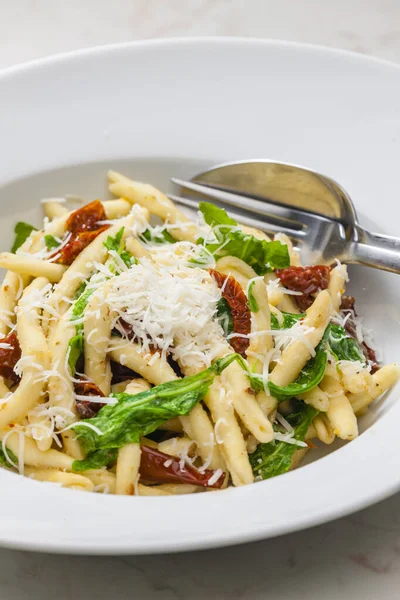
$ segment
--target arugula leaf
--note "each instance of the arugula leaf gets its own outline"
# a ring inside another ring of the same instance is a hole
[[[69,340],[68,347],[69,352],[68,357],[68,365],[70,372],[72,376],[76,373],[76,366],[83,352],[83,336],[81,332]]]
[[[324,337],[329,345],[332,353],[338,361],[344,360],[351,361],[360,361],[365,364],[366,362],[365,356],[359,343],[353,338],[347,334],[346,330],[343,327],[330,323],[325,332]]]
[[[124,227],[122,227],[116,234],[114,237],[108,236],[106,240],[103,244],[107,250],[115,251],[121,258],[128,268],[136,261],[125,248],[125,243],[123,239]]]
[[[223,234],[229,234],[232,228],[238,228],[238,223],[234,219],[230,217],[224,209],[220,208],[215,205],[211,203],[206,202],[202,202],[199,204],[199,208],[202,213],[207,224],[212,228],[218,227],[219,231]]]
[[[278,319],[275,314],[271,312],[270,316],[271,324],[271,329],[277,330],[280,329],[287,329],[291,328],[294,324],[305,317],[305,313],[295,314],[282,312],[283,320],[282,325],[280,325]]]
[[[326,369],[327,359],[327,354],[324,343],[320,343],[316,350],[316,355],[308,361],[300,373],[295,382],[291,383],[284,387],[278,386],[271,382],[268,382],[268,388],[272,395],[276,397],[279,402],[305,393],[311,390],[319,384],[323,377]]]
[[[316,356],[310,359],[306,364],[295,381],[284,387],[277,386],[271,381],[267,381],[267,386],[272,395],[280,402],[290,399],[307,392],[311,390],[319,384],[323,377],[326,369],[327,357],[325,346],[320,344],[316,350]],[[256,392],[264,390],[264,381],[262,375],[246,371],[246,374],[249,378],[252,389]]]
[[[295,381],[284,387],[277,386],[271,382],[267,383],[269,391],[276,397],[279,402],[291,398],[309,391],[318,385],[324,374],[326,367],[327,360],[326,343],[325,333],[323,338],[316,349],[316,355],[308,361]],[[271,328],[275,330],[282,329],[289,329],[301,319],[305,317],[305,314],[300,314],[282,313],[283,319],[282,325],[280,327],[277,317],[271,312]],[[263,379],[261,375],[253,373],[248,373],[251,386],[255,391],[260,391],[264,389]]]
[[[229,304],[225,298],[221,297],[217,303],[217,319],[221,326],[224,331],[225,336],[229,335],[234,332],[232,313]]]
[[[13,465],[8,461],[4,452],[2,448],[0,446],[0,465],[5,468],[9,469],[13,468]],[[12,451],[8,448],[7,449],[7,453],[10,459],[13,463],[18,465],[18,459]]]
[[[252,281],[249,286],[248,289],[248,305],[251,312],[255,313],[259,311],[259,306],[252,292],[252,289],[256,281]]]
[[[159,385],[147,391],[134,395],[123,393],[115,395],[119,403],[113,405],[107,405],[102,408],[95,417],[75,424],[73,429],[87,454],[90,460],[98,450],[109,450],[121,447],[128,443],[139,442],[141,438],[155,430],[164,422],[174,417],[188,414],[197,403],[203,398],[214,379],[218,375],[235,360],[239,358],[237,354],[232,354],[215,361],[212,366],[193,376]],[[101,436],[93,429],[85,424],[93,426],[101,431]],[[76,461],[75,467],[79,468],[80,461]]]
[[[78,322],[75,326],[76,335],[69,340],[67,351],[68,353],[68,364],[72,377],[75,373],[77,363],[82,355],[84,346],[83,333],[84,328],[82,323]],[[75,303],[72,309],[71,320],[72,321],[80,320],[82,318],[90,297],[96,289],[94,288],[87,288],[85,284],[81,293]]]
[[[260,476],[264,479],[268,479],[287,472],[290,468],[295,451],[300,448],[296,445],[280,441],[259,444],[255,452],[248,457],[255,476]],[[312,407],[300,401],[298,401],[294,412],[286,418],[294,429],[294,438],[303,442],[308,429],[319,411]]]
[[[85,290],[87,286],[87,281],[82,281],[79,286],[75,293],[74,298],[74,300],[76,300],[82,295]]]
[[[48,250],[59,247],[60,246],[60,242],[52,235],[48,235],[50,234],[46,235],[45,234],[44,239],[45,243]]]
[[[248,264],[255,270],[258,275],[262,275],[275,269],[289,267],[290,261],[287,246],[278,241],[267,242],[264,240],[260,240],[253,236],[242,232],[238,227],[237,222],[228,216],[225,210],[221,209],[210,203],[205,202],[201,202],[198,207],[202,213],[207,224],[211,226],[218,242],[205,243],[204,239],[198,240],[198,243],[204,245],[217,259],[227,255],[238,257]]]
[[[85,288],[85,289],[76,301],[73,307],[71,317],[71,321],[80,320],[83,316],[91,295],[92,295],[95,290],[94,286],[93,288]],[[77,333],[83,331],[83,323],[79,323],[75,325]]]
[[[23,222],[18,222],[14,228],[15,238],[11,250],[12,253],[15,253],[18,249],[23,244],[33,231],[37,231],[37,228],[27,223]]]
[[[152,230],[148,229],[141,234],[141,235],[146,241],[151,242],[156,244],[175,243],[176,241],[169,232],[165,229],[155,234]]]
[[[118,453],[118,449],[110,449],[98,450],[88,454],[85,459],[79,460],[73,460],[72,467],[73,471],[84,471],[92,469],[98,469],[109,465],[114,463],[117,459]]]

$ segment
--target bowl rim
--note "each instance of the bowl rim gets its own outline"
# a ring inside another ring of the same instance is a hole
[[[346,49],[326,45],[292,41],[278,38],[269,38],[238,36],[177,36],[125,41],[95,45],[67,51],[59,52],[10,65],[0,69],[0,77],[4,77],[35,68],[40,68],[57,63],[104,53],[115,52],[132,48],[161,47],[179,45],[205,45],[210,44],[221,45],[264,46],[284,48],[284,47],[297,49],[301,51],[317,51],[324,54],[334,56],[341,56],[360,61],[394,68],[400,71],[400,65],[390,60]]]

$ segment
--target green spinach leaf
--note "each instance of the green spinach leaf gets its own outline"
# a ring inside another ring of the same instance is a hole
[[[27,239],[33,231],[37,231],[37,228],[27,223],[23,222],[18,222],[14,228],[15,237],[14,242],[11,249],[11,252],[14,253],[18,250]]]
[[[117,404],[104,406],[95,417],[75,424],[73,429],[87,454],[91,456],[99,450],[109,450],[118,448],[128,443],[139,442],[142,436],[149,434],[170,418],[188,414],[197,403],[203,398],[214,379],[218,375],[235,360],[239,360],[237,354],[232,354],[215,361],[212,366],[193,376],[159,385],[147,391],[134,395],[124,393],[116,394]],[[75,467],[79,468],[78,460]],[[101,434],[95,430],[101,430]]]
[[[83,353],[83,336],[81,332],[69,340],[68,348],[67,353],[69,350],[68,359],[68,366],[71,374],[73,377],[76,371],[76,366],[79,360]]]
[[[283,387],[278,386],[270,382],[267,383],[268,389],[277,399],[280,402],[304,393],[311,390],[319,384],[325,372],[327,360],[326,343],[325,335],[316,349],[316,356],[310,359],[302,370],[295,382]],[[297,323],[301,319],[305,317],[305,314],[300,314],[282,313],[283,319],[282,325],[280,327],[277,317],[271,312],[271,329],[277,330],[280,329],[289,329]],[[263,379],[261,375],[253,373],[248,373],[251,385],[256,392],[264,389]]]
[[[125,247],[125,243],[123,239],[124,227],[122,227],[116,234],[114,237],[108,236],[105,242],[103,243],[107,250],[116,252],[120,257],[123,261],[127,267],[129,267],[136,262],[135,258],[127,251]]]
[[[68,365],[72,376],[74,376],[76,369],[76,365],[83,353],[84,342],[83,337],[83,330],[84,328],[82,322],[77,322],[75,326],[76,335],[69,340],[67,351],[68,353]],[[90,297],[96,289],[94,288],[88,288],[84,285],[83,290],[74,304],[72,309],[71,320],[72,321],[80,321],[82,318]]]
[[[224,331],[225,336],[229,335],[234,332],[232,313],[229,304],[225,298],[221,297],[217,303],[217,313],[216,317]]]
[[[259,311],[259,307],[258,303],[253,294],[252,289],[254,287],[255,281],[252,281],[249,286],[248,289],[248,305],[251,312],[255,313]]]
[[[258,275],[262,275],[275,269],[289,267],[290,261],[287,246],[278,241],[266,242],[268,241],[258,239],[252,235],[243,233],[239,228],[237,222],[228,216],[225,210],[219,208],[212,204],[205,202],[201,202],[198,207],[202,213],[207,224],[211,226],[217,241],[209,243],[203,239],[198,240],[198,243],[204,245],[217,259],[227,255],[238,257],[248,264],[255,270]]]
[[[168,231],[164,229],[159,232],[155,232],[150,229],[148,229],[140,235],[147,241],[156,244],[175,243],[176,241]]]
[[[60,246],[60,242],[52,235],[48,235],[50,234],[44,236],[44,239],[47,249],[50,250],[54,248],[56,248]]]
[[[88,470],[93,469],[98,469],[115,463],[117,459],[118,453],[118,449],[111,448],[113,449],[105,449],[97,450],[93,452],[88,454],[85,459],[79,460],[74,460],[72,464],[72,469],[79,472]]]
[[[280,329],[290,329],[293,325],[306,316],[305,313],[295,314],[282,312],[283,320],[282,324],[280,326],[278,319],[275,314],[271,312],[270,316],[271,324],[271,329],[277,330]]]
[[[327,354],[324,343],[318,345],[315,356],[308,361],[300,373],[295,382],[291,383],[284,387],[277,386],[271,382],[268,382],[268,388],[273,396],[282,401],[305,393],[311,390],[319,384],[323,377],[326,369],[327,359]]]
[[[4,452],[2,448],[0,446],[0,465],[5,468],[9,469],[13,468],[13,465],[8,461]],[[7,447],[7,452],[8,456],[13,463],[17,465],[18,465],[18,459],[12,451],[8,448]]]
[[[268,479],[287,472],[290,468],[295,451],[300,448],[296,445],[280,441],[259,444],[255,452],[249,456],[250,462],[255,476],[260,476],[264,479]],[[319,412],[314,408],[300,401],[298,401],[294,412],[286,418],[294,429],[294,438],[300,441],[304,441],[306,433],[312,422]]]
[[[362,363],[366,363],[365,355],[359,343],[353,338],[349,336],[344,328],[338,325],[330,323],[325,332],[324,336],[330,348],[332,353],[338,361],[344,360],[349,361],[361,361]]]

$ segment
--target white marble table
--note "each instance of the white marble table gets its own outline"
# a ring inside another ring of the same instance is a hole
[[[276,539],[234,548],[172,556],[103,558],[55,556],[0,550],[0,600],[41,599],[76,600],[128,599],[148,600],[192,599],[301,600],[376,600],[398,600],[400,596],[400,495],[344,519],[306,531]],[[400,0],[337,0],[329,2],[322,0],[114,0],[0,0],[0,68],[49,54],[99,44],[153,37],[193,35],[239,35],[278,38],[336,46],[400,62]]]

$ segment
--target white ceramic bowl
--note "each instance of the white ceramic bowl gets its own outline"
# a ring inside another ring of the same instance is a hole
[[[400,153],[400,69],[394,65],[349,53],[285,43],[238,39],[197,39],[144,42],[106,47],[56,57],[4,71],[0,76],[0,207],[2,248],[9,248],[14,221],[39,218],[38,199],[71,192],[96,195],[105,193],[105,172],[109,166],[167,189],[169,175],[188,177],[213,164],[236,159],[268,158],[301,164],[334,177],[351,193],[364,225],[394,235],[398,234],[398,164]],[[80,493],[37,482],[0,470],[0,544],[19,548],[76,553],[147,553],[212,547],[274,536],[337,518],[381,499],[400,488],[400,454],[398,450],[399,403],[396,389],[385,400],[378,403],[362,421],[363,432],[357,440],[294,472],[252,486],[205,494],[159,498],[121,497]],[[387,362],[399,360],[400,277],[357,267],[351,269],[352,290],[357,296],[358,309],[376,332]]]

